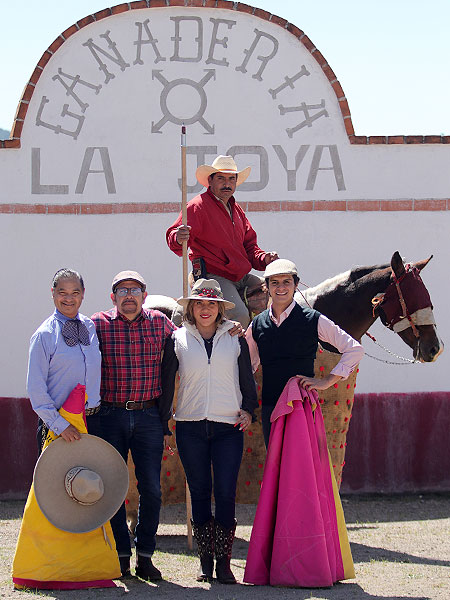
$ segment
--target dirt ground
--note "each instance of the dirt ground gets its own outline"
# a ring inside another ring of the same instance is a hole
[[[265,587],[255,587],[247,585],[225,586],[218,583],[196,583],[197,557],[187,549],[184,505],[165,507],[162,512],[154,563],[162,570],[164,580],[158,584],[147,583],[133,577],[125,582],[118,581],[115,589],[37,592],[14,591],[10,574],[11,566],[24,503],[19,501],[0,502],[0,598],[10,600],[32,599],[36,597],[65,600],[109,600],[147,598],[165,598],[172,600],[232,600],[237,599],[282,600],[374,600],[379,599],[450,600],[450,494],[438,495],[379,497],[343,497],[343,503],[355,565],[357,579],[336,585],[329,589],[300,589]],[[244,566],[255,509],[254,505],[237,505],[238,524],[236,541],[233,550],[232,566],[238,580],[242,581]]]

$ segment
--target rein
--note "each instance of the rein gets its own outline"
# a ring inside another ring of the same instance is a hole
[[[297,288],[296,289],[296,290],[302,297],[307,306],[312,309],[313,308],[308,301],[302,291]],[[309,288],[312,287],[300,280],[299,280],[299,284],[303,285],[307,290]]]
[[[387,353],[404,362],[398,362],[386,360],[376,357],[365,352],[365,355],[373,359],[386,364],[405,366],[408,364],[412,364],[419,363],[419,365],[421,361],[414,359],[409,359],[401,356],[393,352],[378,342],[375,337],[367,332],[365,333],[375,344],[381,348]]]

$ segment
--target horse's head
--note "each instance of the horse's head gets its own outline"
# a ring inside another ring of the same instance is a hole
[[[390,283],[384,293],[379,296],[378,301],[373,301],[375,308],[384,324],[396,332],[414,351],[414,357],[422,362],[431,362],[437,359],[443,350],[443,344],[437,336],[432,303],[428,292],[420,276],[420,272],[428,263],[432,257],[416,263],[405,266],[398,252],[394,252],[391,262],[392,275]]]

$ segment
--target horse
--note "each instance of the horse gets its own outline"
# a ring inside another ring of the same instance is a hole
[[[392,256],[390,264],[377,265],[366,267],[358,267],[329,279],[314,287],[306,289],[301,295],[298,291],[295,298],[300,304],[305,303],[325,315],[355,339],[359,341],[379,317],[385,326],[397,333],[407,345],[413,349],[413,358],[422,362],[434,362],[442,352],[444,346],[437,334],[430,296],[420,276],[421,272],[433,257],[411,264],[405,265],[397,250]],[[322,344],[324,348],[333,352],[338,351],[327,344]]]
[[[300,304],[306,304],[329,318],[355,339],[359,341],[378,318],[389,328],[398,333],[405,343],[413,349],[413,358],[422,362],[434,362],[442,352],[444,346],[437,334],[430,296],[419,274],[429,262],[432,257],[410,264],[405,265],[398,251],[393,254],[389,264],[357,267],[344,272],[302,292],[297,291],[294,298]],[[166,296],[148,295],[143,307],[161,310],[178,325],[181,323],[182,310],[175,300]],[[262,287],[252,289],[245,296],[251,308],[257,307],[253,314],[267,307],[268,292]],[[323,348],[336,353],[336,349],[324,343]]]
[[[432,301],[419,274],[433,257],[411,264],[405,264],[397,251],[392,255],[390,263],[352,268],[300,293],[296,291],[295,300],[300,304],[306,304],[324,314],[359,342],[378,318],[389,328],[398,334],[413,351],[414,359],[424,362],[434,362],[443,351],[443,344],[438,336],[432,310]],[[319,397],[326,426],[328,445],[337,483],[340,484],[345,453],[346,439],[352,411],[356,373],[356,369],[348,379],[320,393]],[[264,462],[265,450],[257,423],[252,428],[252,453],[244,453],[238,490],[239,502],[257,502],[258,495],[257,486],[250,486],[249,482]],[[182,310],[174,299],[166,296],[148,295],[143,307],[157,309],[170,317],[177,326],[181,324]],[[340,358],[336,349],[323,343],[317,355],[315,366],[316,376],[323,376],[330,372]],[[244,295],[251,313],[256,314],[267,308],[268,294],[264,285],[247,291]],[[132,484],[127,509],[131,528],[136,521],[137,493]],[[181,467],[174,458],[166,457],[166,472],[174,478]],[[166,495],[167,477],[162,477],[163,491],[163,501],[172,502],[174,491]],[[177,502],[183,502],[184,486],[179,485],[180,491]],[[261,371],[255,373],[257,381],[261,386]],[[131,469],[130,481],[135,480]]]

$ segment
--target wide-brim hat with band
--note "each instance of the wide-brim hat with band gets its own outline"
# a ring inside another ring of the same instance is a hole
[[[276,259],[276,260],[268,264],[264,272],[264,278],[277,275],[286,274],[290,274],[298,276],[298,271],[296,265],[291,261],[287,259]]]
[[[129,280],[136,281],[141,287],[145,291],[146,287],[146,283],[143,277],[137,272],[128,270],[120,272],[113,278],[112,283],[112,291],[114,292],[119,283]]]
[[[225,300],[219,284],[215,279],[198,279],[193,286],[189,297],[182,297],[177,299],[178,304],[186,308],[190,300],[210,300],[220,302],[224,304],[226,309],[231,309],[236,306],[233,302]]]
[[[230,174],[236,174],[237,176],[236,186],[241,185],[248,177],[252,167],[247,167],[241,171],[238,171],[237,166],[232,156],[219,155],[213,162],[212,165],[202,165],[197,168],[196,173],[196,177],[200,184],[205,187],[209,186],[208,178],[211,174],[219,172]]]
[[[56,439],[43,451],[35,467],[33,481],[36,500],[43,514],[56,528],[73,533],[84,533],[92,531],[104,525],[117,511],[125,499],[128,489],[129,479],[127,465],[117,450],[103,439],[89,434],[81,434],[81,440],[67,442],[61,438]]]

